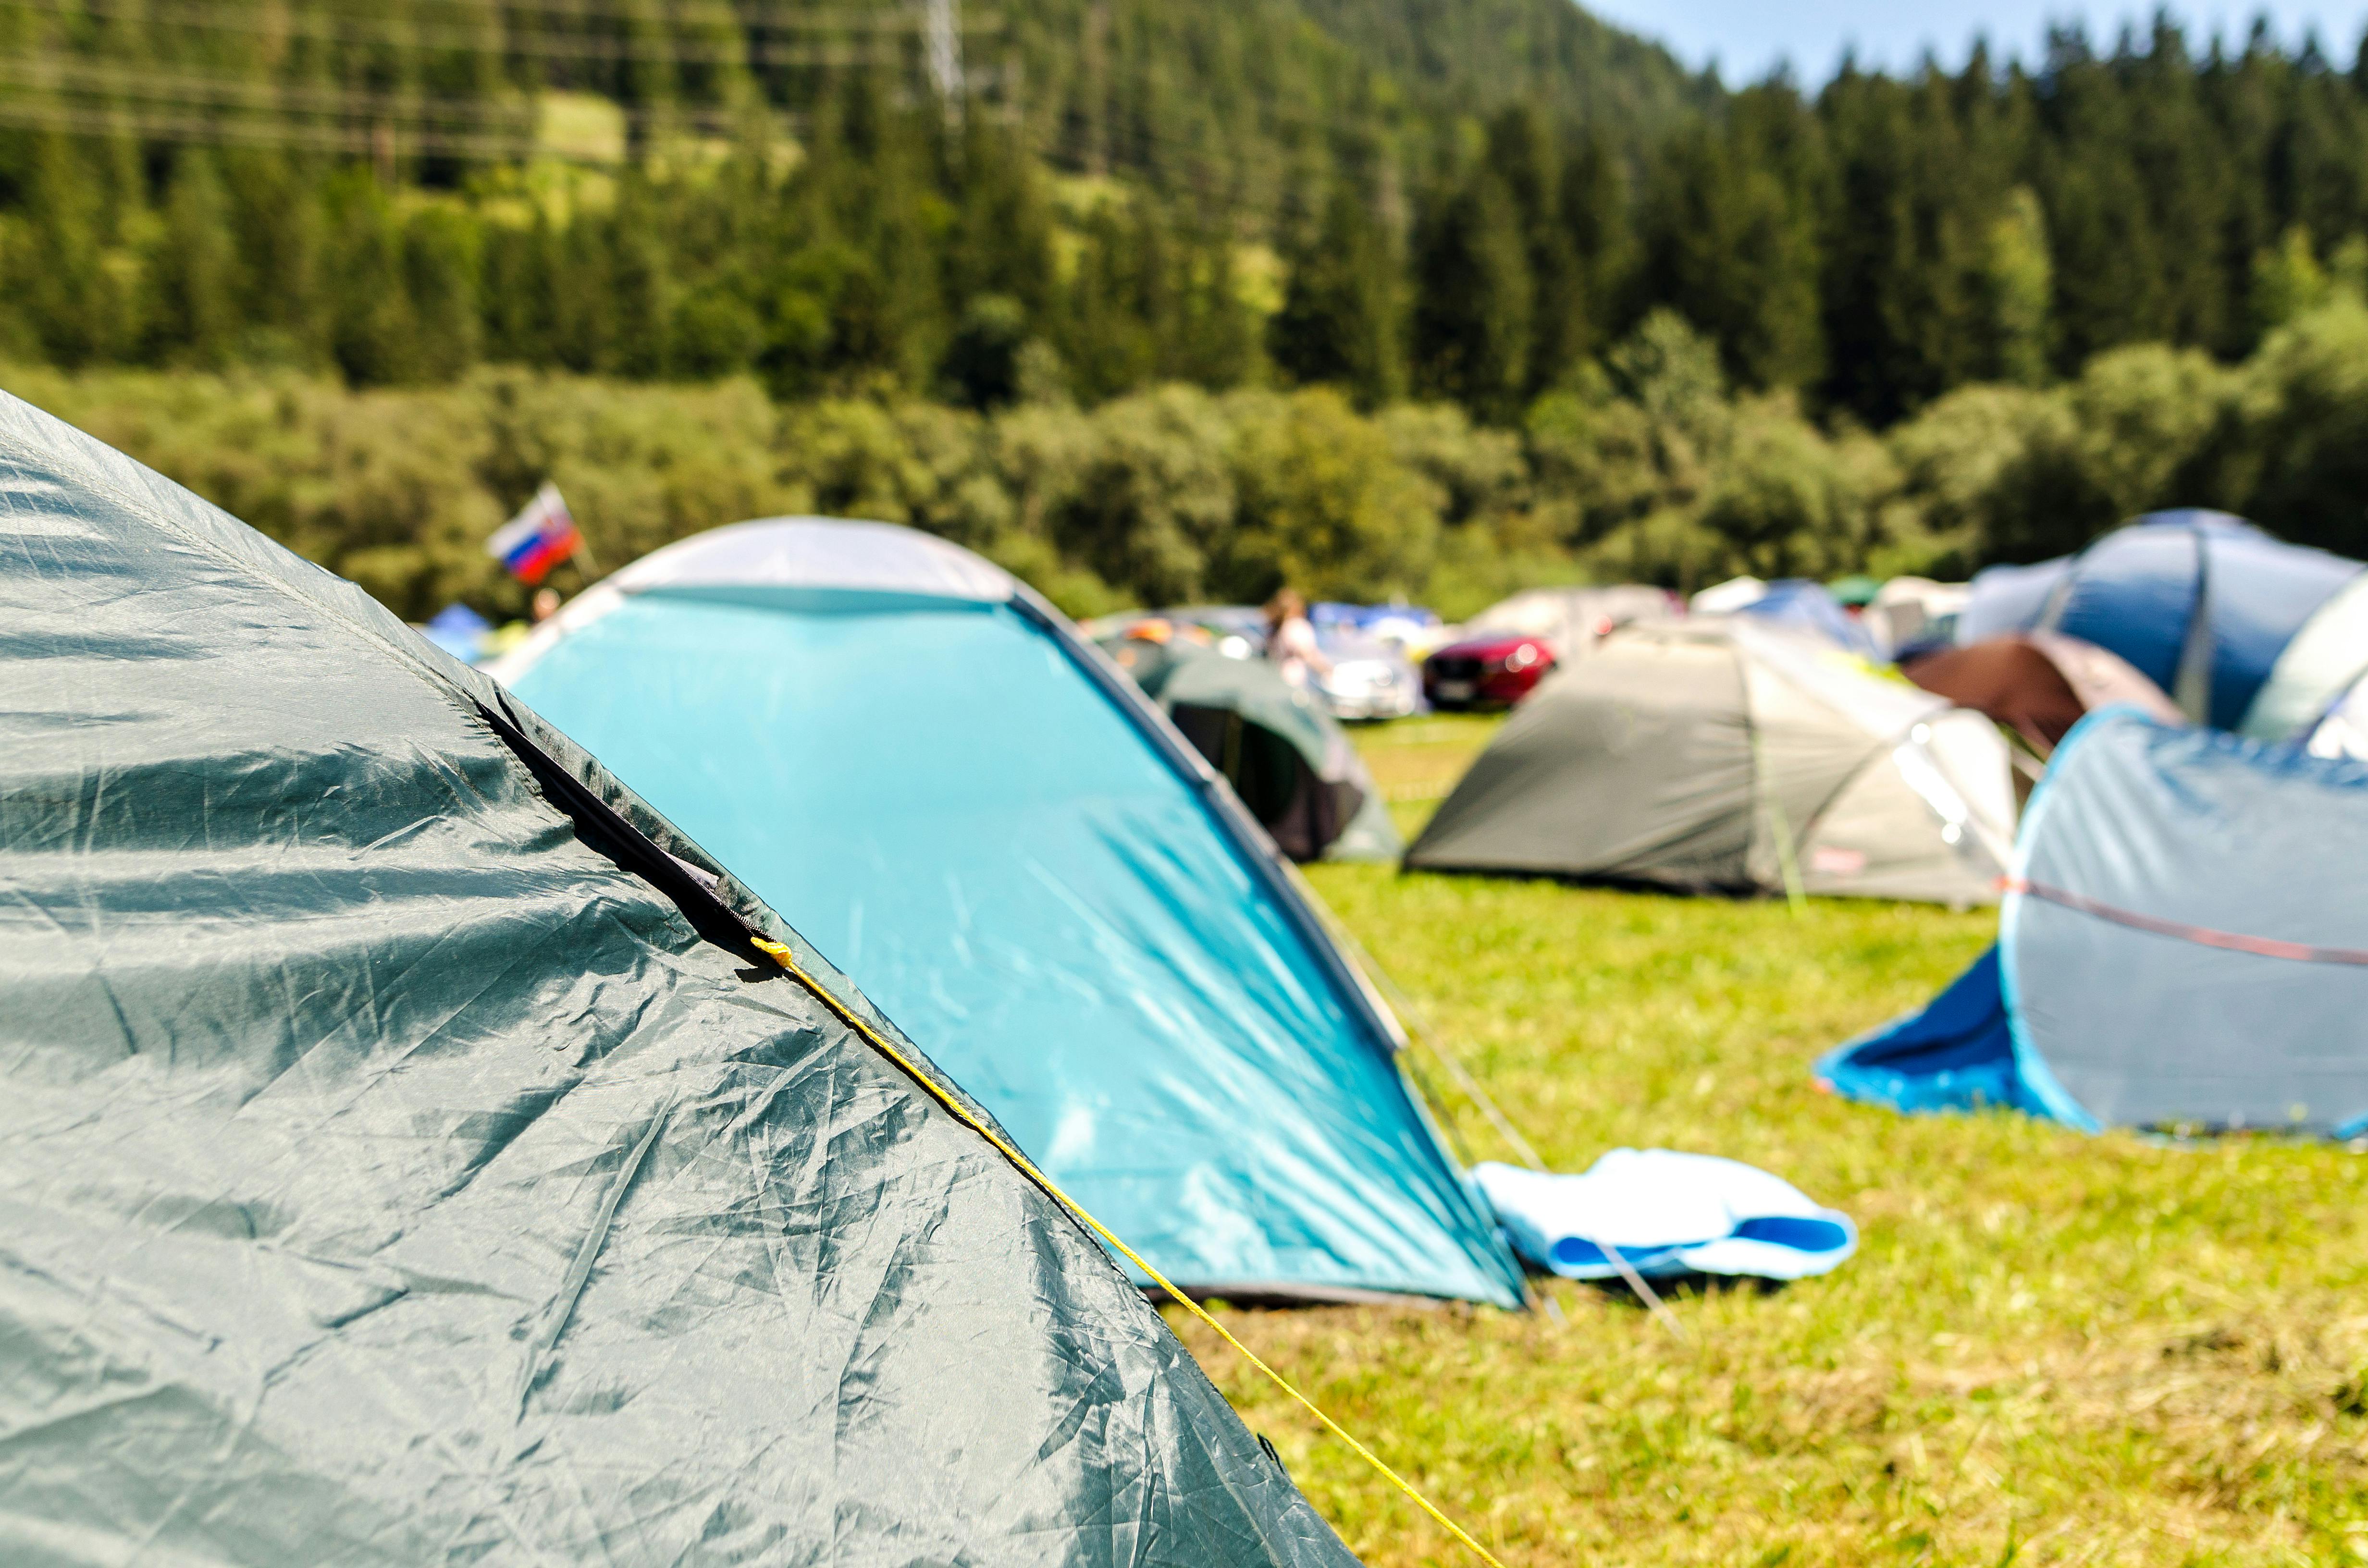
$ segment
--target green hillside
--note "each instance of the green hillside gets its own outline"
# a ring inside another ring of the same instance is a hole
[[[69,370],[261,371],[358,389],[465,384],[484,368],[645,383],[754,382],[783,410],[827,402],[963,411],[1211,407],[1238,392],[1327,392],[1360,420],[1429,404],[1530,454],[1532,534],[1573,566],[1633,536],[1625,570],[1683,577],[1717,555],[1670,542],[1706,527],[1754,560],[1853,560],[1928,534],[1967,540],[1959,567],[2062,547],[2138,500],[2261,497],[2270,527],[2351,548],[2360,517],[2341,447],[2304,450],[2236,392],[2318,335],[2288,328],[2368,301],[2368,56],[2341,70],[2315,46],[2195,44],[2167,22],[2103,53],[2063,32],[2036,63],[1839,76],[1812,95],[1780,78],[1729,93],[1558,0],[1043,0],[788,5],[780,0],[5,0],[0,18],[0,361]],[[1873,458],[1975,475],[1975,457],[1936,459],[1920,429],[1954,453],[2026,452],[1975,486],[2029,485],[2021,516],[1960,496],[1903,513]],[[1082,535],[1061,550],[1111,586],[1196,578]],[[1195,517],[1195,465],[1157,466],[1112,514]],[[2276,403],[2314,430],[2368,419],[2347,384]]]

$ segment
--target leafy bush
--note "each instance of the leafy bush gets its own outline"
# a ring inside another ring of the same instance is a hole
[[[1878,437],[1839,418],[1820,426],[1789,392],[1730,394],[1713,346],[1673,314],[1652,315],[1584,375],[1533,403],[1519,433],[1479,426],[1452,404],[1398,404],[1365,415],[1333,389],[1208,391],[1169,383],[1082,411],[1045,387],[988,413],[916,401],[839,399],[778,403],[751,378],[687,387],[484,369],[444,387],[363,390],[291,371],[16,370],[0,375],[9,388],[165,472],[417,619],[457,599],[499,617],[520,613],[528,595],[483,553],[482,540],[548,478],[568,497],[604,570],[699,530],[749,517],[811,511],[907,523],[986,552],[1079,615],[1140,603],[1259,598],[1285,580],[1314,596],[1427,599],[1457,615],[1537,582],[1643,579],[1688,589],[1736,574],[1831,575],[1856,570],[1952,574],[2073,549],[2136,511],[2171,505],[2225,506],[2294,540],[2368,554],[2368,304],[2332,284],[2329,301],[2275,330],[2250,361],[2226,368],[2194,351],[2142,344],[2100,353],[2069,383],[1961,387]]]

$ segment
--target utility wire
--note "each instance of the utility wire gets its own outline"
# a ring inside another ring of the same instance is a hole
[[[271,111],[343,115],[364,118],[395,117],[507,125],[531,113],[531,105],[481,98],[453,98],[278,83],[263,78],[242,78],[136,70],[53,57],[30,59],[0,57],[0,82],[72,92],[122,95],[149,100]]]
[[[380,150],[370,126],[340,127],[177,115],[154,110],[88,107],[0,98],[0,124],[35,131],[50,130],[97,137],[131,135],[142,140],[194,144],[254,146],[286,150],[368,154]],[[440,131],[426,126],[384,127],[399,144],[395,150],[492,161],[516,157],[524,149],[522,139]]]
[[[510,125],[513,109],[484,102],[340,93],[335,90],[50,57],[51,64],[0,61],[0,80],[57,91],[113,94],[176,107],[211,106],[266,112],[302,111],[437,122],[413,135],[414,150],[497,160],[531,151],[521,139],[474,135],[468,126]],[[408,51],[450,51],[507,58],[630,58],[696,62],[687,56],[716,51],[554,38],[545,33],[497,42],[482,31],[459,34],[425,28],[389,31],[382,14],[373,17],[373,36],[359,37],[323,25],[350,12],[317,12],[286,17],[277,28],[248,12],[164,0],[138,14],[122,0],[85,0],[78,14],[256,33],[308,34],[339,43],[376,43]],[[1216,127],[1180,131],[1161,131],[1123,114],[1104,128],[1122,147],[1103,149],[1122,169],[1188,186],[1179,195],[1271,228],[1298,206],[1287,197],[1259,200],[1240,188],[1247,180],[1287,194],[1293,183],[1278,160],[1221,146],[1227,138]],[[77,131],[133,131],[159,140],[223,142],[324,150],[371,151],[368,131],[292,124],[281,130],[252,123],[228,128],[217,120],[137,110],[95,122],[90,107],[18,102],[6,109],[8,123]],[[759,65],[910,65],[904,53],[780,44],[759,39],[730,52]],[[859,23],[879,33],[906,34],[925,17],[815,9],[799,14],[795,25],[816,30]],[[1060,167],[1087,168],[1091,161],[1057,132],[1035,151]],[[1258,130],[1291,125],[1329,132],[1346,130],[1339,124],[1260,109]],[[0,0],[0,7],[63,17],[77,14],[60,0]],[[973,16],[954,21],[962,33],[1001,26]],[[527,7],[540,15],[567,14],[547,5]],[[672,112],[694,119],[700,110],[684,106]]]
[[[141,8],[114,0],[84,0],[73,7],[55,0],[0,0],[0,6],[74,20],[91,16],[136,27],[151,37],[160,28],[185,27],[196,31],[234,33],[279,40],[295,37],[344,45],[523,59],[760,66],[800,63],[782,46],[758,35],[721,42],[687,39],[629,40],[568,36],[544,31],[518,35],[502,30],[389,26],[382,17],[343,19],[337,16],[287,15],[274,21],[249,12],[163,0]],[[751,28],[752,33],[863,31],[908,36],[919,31],[918,18],[898,17],[870,25],[835,19],[825,25],[786,21]],[[972,31],[999,31],[1000,22],[988,17],[966,24]]]
[[[279,17],[259,17],[253,7],[222,0],[165,0],[144,7],[116,0],[6,0],[4,8],[36,12],[75,21],[97,16],[133,22],[157,22],[286,36],[302,20],[355,24],[355,32],[338,37],[376,35],[404,40],[427,36],[455,36],[474,40],[485,34],[512,32],[508,18],[521,15],[543,16],[561,23],[614,23],[646,32],[862,31],[911,34],[926,30],[925,20],[895,6],[851,8],[827,6],[716,5],[708,15],[659,14],[603,0],[506,3],[481,10],[484,26],[472,28],[457,11],[450,14],[459,26],[404,20],[390,15],[388,7],[299,3]],[[1006,27],[1001,13],[981,9],[962,22],[964,32],[995,32]]]

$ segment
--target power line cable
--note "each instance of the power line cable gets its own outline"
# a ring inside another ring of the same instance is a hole
[[[825,24],[768,23],[727,43],[684,39],[642,40],[570,37],[546,31],[518,35],[498,30],[492,38],[481,30],[390,26],[383,17],[287,15],[273,20],[252,12],[165,1],[142,8],[113,0],[84,0],[71,6],[61,0],[0,0],[0,7],[37,13],[70,20],[94,17],[138,27],[153,40],[156,29],[181,26],[200,32],[230,33],[279,40],[295,36],[333,44],[545,61],[591,61],[762,66],[801,63],[785,46],[760,35],[768,32],[871,31],[909,37],[918,32],[918,19],[897,18],[894,25],[860,26],[835,18]],[[973,23],[975,30],[996,30],[1000,22]]]

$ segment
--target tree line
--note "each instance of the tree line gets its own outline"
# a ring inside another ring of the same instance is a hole
[[[1152,386],[1086,408],[1040,389],[986,413],[896,395],[775,401],[749,376],[689,386],[482,367],[444,386],[365,389],[299,371],[17,370],[10,389],[179,480],[417,619],[457,599],[499,618],[523,612],[526,589],[504,577],[482,540],[547,477],[559,484],[607,568],[707,528],[759,516],[813,512],[906,522],[981,550],[1082,616],[1133,604],[1259,599],[1286,580],[1315,596],[1426,601],[1454,618],[1534,582],[1641,580],[1694,588],[1736,574],[1919,573],[1958,578],[1983,562],[2066,551],[2135,512],[2169,504],[2221,506],[2260,518],[2292,539],[2368,557],[2368,300],[2342,282],[2233,365],[2193,347],[2133,344],[2094,355],[2078,375],[2043,388],[1988,381],[1958,388],[1884,432],[1806,416],[1797,392],[1737,387],[1717,344],[1667,310],[1651,315],[1599,356],[1600,374],[1538,398],[1517,427],[1480,424],[1454,403],[1398,402],[1360,412],[1338,388]]]
[[[820,77],[794,144],[752,121],[741,136],[652,145],[614,167],[419,160],[391,176],[372,160],[276,147],[179,145],[23,129],[0,131],[0,354],[49,364],[331,368],[357,387],[447,381],[483,362],[658,381],[756,373],[780,398],[868,392],[998,407],[1034,384],[1093,403],[1156,384],[1335,384],[1368,409],[1404,396],[1454,402],[1481,422],[1512,427],[1540,398],[1600,372],[1600,353],[1660,309],[1712,337],[1737,387],[1797,392],[1813,413],[1882,427],[1970,382],[2047,385],[2116,345],[2163,341],[2234,361],[2340,279],[2368,272],[2368,60],[2339,72],[2312,47],[2195,51],[2166,23],[2101,56],[2063,32],[2042,64],[1894,76],[1847,70],[1813,96],[1778,78],[1731,95],[1646,144],[1534,105],[1510,105],[1432,157],[1395,156],[1378,134],[1269,218],[1146,185],[1057,177],[1011,127],[978,113],[958,127],[871,72]]]

